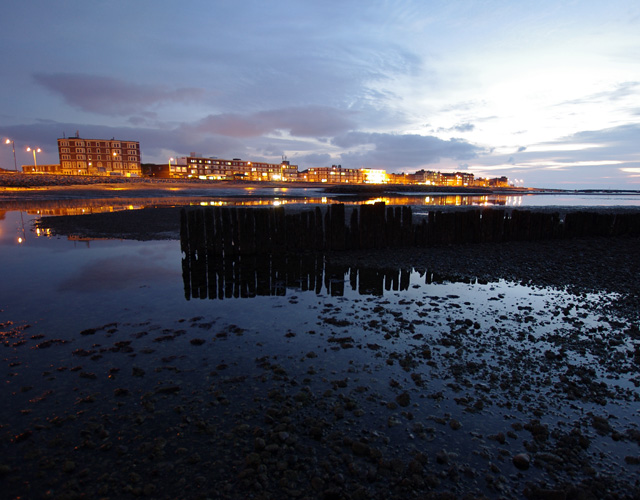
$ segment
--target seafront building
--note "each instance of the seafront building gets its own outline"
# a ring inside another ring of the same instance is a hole
[[[214,157],[204,158],[193,152],[189,156],[177,158],[174,165],[171,159],[168,164],[170,177],[177,178],[197,178],[205,180],[237,180],[260,181],[298,181],[298,165],[291,165],[289,161],[284,160],[277,164],[261,162],[244,161],[238,158],[227,160]]]
[[[76,137],[57,139],[61,173],[68,175],[84,175],[137,177],[141,175],[140,148],[139,142],[127,140],[105,139],[89,139],[81,138],[77,133]]]
[[[349,169],[336,164],[329,167],[315,167],[300,171],[284,157],[280,163],[242,160],[238,158],[226,159],[203,156],[194,152],[176,159],[170,158],[167,164],[141,164],[140,145],[138,141],[107,139],[93,139],[81,138],[77,132],[75,137],[57,139],[60,164],[36,165],[34,156],[34,165],[22,165],[24,173],[40,173],[72,175],[173,178],[216,180],[289,182],[302,182],[336,184],[410,184],[455,187],[509,187],[508,178],[476,178],[470,172],[441,172],[420,170],[414,173],[388,173],[382,169]]]
[[[300,180],[307,182],[328,183],[341,183],[362,184],[366,182],[363,170],[342,168],[341,165],[333,165],[330,167],[311,168],[300,172],[299,176]]]

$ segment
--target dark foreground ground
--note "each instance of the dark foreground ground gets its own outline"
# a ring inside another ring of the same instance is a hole
[[[138,324],[97,325],[92,331],[72,332],[73,342],[59,342],[54,334],[2,324],[8,379],[16,388],[8,404],[23,414],[23,424],[4,427],[0,474],[10,498],[240,498],[404,499],[499,498],[562,499],[640,498],[640,390],[640,238],[593,238],[585,239],[454,246],[326,255],[327,261],[357,268],[414,269],[456,282],[523,282],[549,298],[545,308],[535,308],[525,297],[511,309],[498,289],[479,307],[458,296],[425,296],[412,300],[382,296],[347,302],[328,296],[317,309],[317,323],[305,331],[270,332],[284,345],[290,346],[287,356],[270,349],[265,331],[256,336],[238,325],[221,324],[210,318],[176,318],[175,324],[158,324],[146,317]],[[58,234],[145,239],[178,237],[177,228],[165,211],[139,214],[136,223],[123,214],[96,214],[84,219],[60,217],[44,223]],[[23,348],[52,356],[38,383],[20,382],[27,369],[14,363]],[[265,354],[247,359],[248,345],[265,349]],[[300,299],[287,297],[293,311]],[[569,290],[568,295],[548,291]]]

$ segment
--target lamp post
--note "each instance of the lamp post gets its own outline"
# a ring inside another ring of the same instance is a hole
[[[5,144],[11,144],[12,146],[13,155],[14,159],[14,168],[17,173],[17,164],[15,150],[15,142],[12,140],[7,138],[5,141]]]
[[[26,150],[28,152],[33,152],[34,164],[34,174],[37,170],[37,166],[36,153],[39,153],[43,151],[39,148],[35,148],[27,147]]]

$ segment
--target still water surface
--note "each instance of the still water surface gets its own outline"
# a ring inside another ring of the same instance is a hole
[[[457,283],[433,276],[428,270],[329,268],[320,258],[314,284],[289,278],[285,269],[273,275],[264,294],[231,293],[213,298],[195,298],[183,268],[179,241],[72,240],[36,236],[30,229],[34,213],[9,210],[0,221],[0,327],[4,342],[5,379],[1,414],[4,453],[11,468],[23,459],[26,473],[36,474],[39,462],[29,458],[28,448],[50,439],[46,427],[21,443],[10,443],[18,435],[56,417],[76,412],[78,402],[93,399],[85,418],[101,418],[114,412],[112,373],[119,372],[118,385],[138,397],[163,387],[206,402],[220,372],[234,380],[250,380],[226,395],[238,405],[251,405],[269,391],[289,392],[292,386],[304,386],[320,402],[314,411],[301,409],[300,415],[326,420],[335,432],[365,437],[387,456],[405,459],[417,449],[432,457],[445,450],[447,462],[476,472],[452,481],[443,476],[440,488],[520,496],[526,480],[558,481],[570,478],[574,472],[537,467],[522,475],[511,463],[511,456],[527,451],[533,435],[521,427],[537,420],[556,434],[535,444],[538,453],[561,454],[557,440],[576,429],[592,443],[578,458],[602,474],[634,482],[623,457],[640,455],[632,438],[615,439],[594,427],[594,417],[605,419],[621,437],[638,433],[640,375],[631,360],[637,345],[624,335],[624,319],[605,314],[601,306],[617,297],[601,294],[575,296],[561,290],[536,288],[507,282],[479,283],[472,278]],[[194,434],[173,445],[168,423],[177,417],[170,411],[162,422],[150,423],[144,432],[165,436],[173,450],[187,448],[201,456],[215,453]],[[212,407],[208,411],[226,429],[233,429],[233,417]],[[203,407],[183,401],[183,411],[202,416]],[[118,432],[132,440],[137,439],[126,419]],[[353,401],[357,412],[340,415],[346,401]],[[70,446],[78,436],[71,424],[65,427]],[[503,485],[482,479],[483,475],[503,475]],[[112,460],[128,459],[128,443]],[[97,468],[114,466],[107,452]],[[9,486],[13,496],[22,493],[19,480]],[[142,378],[130,375],[133,365],[147,374]],[[62,452],[83,461],[81,450]],[[400,396],[406,393],[411,402],[408,407]],[[68,369],[76,365],[83,378]],[[158,479],[158,488],[171,488]],[[215,451],[223,461],[225,449]],[[46,487],[34,479],[33,488]],[[80,359],[81,352],[94,354]]]

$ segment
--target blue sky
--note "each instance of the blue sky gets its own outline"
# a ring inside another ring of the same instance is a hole
[[[506,176],[517,184],[535,187],[640,189],[640,3],[636,0],[584,1],[538,0],[357,1],[353,0],[291,1],[148,0],[103,2],[24,0],[4,4],[0,24],[2,98],[0,109],[0,136],[15,140],[19,165],[34,162],[26,146],[41,147],[38,163],[57,163],[56,138],[80,133],[80,137],[139,140],[143,162],[167,163],[168,158],[196,152],[208,156],[279,162],[283,155],[302,169],[337,164],[350,168],[383,168],[390,172],[412,172],[418,170],[469,171],[479,176]],[[11,147],[0,148],[0,167],[13,168]]]

